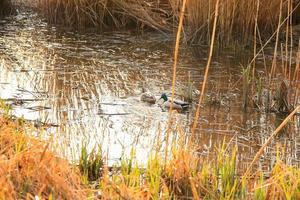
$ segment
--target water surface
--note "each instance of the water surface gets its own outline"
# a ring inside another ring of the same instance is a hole
[[[47,130],[46,135],[53,138],[57,146],[57,151],[62,155],[72,160],[78,158],[78,153],[83,143],[87,143],[90,149],[97,145],[101,145],[110,162],[117,162],[122,155],[129,155],[132,148],[136,149],[136,155],[139,161],[144,162],[151,151],[157,147],[157,142],[164,141],[168,118],[168,113],[163,111],[157,104],[151,106],[140,101],[140,95],[145,90],[149,90],[158,97],[164,92],[170,93],[171,89],[173,40],[172,35],[165,35],[154,33],[145,33],[140,35],[130,32],[98,33],[81,33],[62,28],[49,25],[36,13],[32,11],[23,11],[15,15],[0,20],[0,57],[1,61],[0,84],[0,97],[13,105],[13,114],[20,117],[38,122],[44,122],[51,125]],[[242,84],[240,80],[242,72],[241,64],[246,64],[249,60],[249,55],[237,56],[233,51],[216,55],[211,67],[205,105],[201,112],[200,127],[197,131],[197,140],[199,144],[199,154],[207,155],[214,152],[216,146],[224,140],[232,146],[238,145],[239,158],[246,166],[256,152],[280,123],[284,116],[279,116],[273,113],[264,113],[258,112],[251,108],[245,113],[242,108]],[[194,102],[189,113],[174,115],[183,130],[184,134],[189,135],[189,126],[192,121],[199,93],[200,84],[203,80],[203,76],[206,59],[205,53],[196,59],[188,48],[182,48],[178,66],[176,93],[179,97],[186,92],[188,83],[189,73],[193,88],[193,96]],[[299,128],[300,124],[300,118],[296,116],[279,137],[275,139],[267,149],[259,164],[268,170],[275,158],[277,143],[285,148],[287,162],[299,166],[300,146]],[[260,56],[257,61],[257,71],[264,71],[263,60]],[[209,99],[215,99],[222,100],[218,105],[210,103]],[[178,135],[172,133],[171,140],[178,140]],[[270,61],[271,53],[267,53],[266,58]],[[199,51],[206,52],[205,47]]]

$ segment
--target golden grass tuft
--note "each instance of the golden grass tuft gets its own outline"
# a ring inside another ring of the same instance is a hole
[[[48,145],[40,141],[25,134],[25,130],[26,126],[19,120],[14,121],[1,116],[0,121],[0,199],[23,199],[28,198],[32,199],[36,196],[45,199],[51,198],[60,199],[82,199],[87,196],[81,184],[81,180],[78,171],[72,167],[70,165],[66,160],[59,158],[48,149]]]
[[[106,169],[104,169],[104,174],[100,182],[100,189],[103,199],[299,199],[300,191],[300,172],[299,168],[286,165],[278,159],[273,168],[270,174],[257,170],[252,178],[242,179],[238,174],[239,164],[236,158],[237,148],[230,151],[225,151],[225,144],[221,147],[217,149],[216,157],[208,159],[200,156],[190,149],[185,149],[181,147],[173,151],[173,155],[166,163],[157,156],[149,158],[147,168],[143,169],[139,168],[134,159],[131,159],[121,165],[120,170],[115,170],[111,173]]]

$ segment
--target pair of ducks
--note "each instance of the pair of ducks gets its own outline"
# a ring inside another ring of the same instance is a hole
[[[169,109],[172,105],[172,109],[179,111],[177,112],[182,112],[188,109],[189,105],[189,103],[179,100],[175,100],[175,98],[172,102],[165,93],[164,92],[158,100],[159,102],[162,98],[163,102],[160,104],[159,104],[162,109],[164,110]],[[141,101],[144,102],[151,104],[155,104],[156,102],[156,97],[152,94],[148,92],[141,94]]]

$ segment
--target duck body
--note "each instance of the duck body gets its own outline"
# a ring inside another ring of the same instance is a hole
[[[179,100],[175,100],[171,101],[172,100],[168,99],[167,95],[164,93],[162,94],[160,99],[164,99],[162,100],[164,101],[161,106],[163,110],[168,109],[170,109],[170,107],[173,107],[171,108],[180,112],[187,110],[189,107],[189,103]]]
[[[144,102],[151,104],[155,104],[156,102],[156,97],[152,94],[150,92],[146,92],[142,94],[140,98],[141,101]]]

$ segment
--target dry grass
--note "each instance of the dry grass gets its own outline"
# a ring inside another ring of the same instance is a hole
[[[73,0],[39,0],[38,7],[51,23],[61,23],[68,26],[80,28],[87,27],[95,27],[101,29],[118,29],[126,27],[134,27],[140,29],[147,27],[165,32],[174,31],[174,27],[176,28],[179,22],[182,0],[149,0],[145,1],[133,0],[85,0],[81,1]],[[227,45],[231,42],[237,40],[248,42],[255,35],[256,31],[263,35],[268,36],[278,28],[277,24],[280,13],[284,19],[299,3],[295,0],[282,0],[282,9],[279,9],[281,0],[251,0],[247,1],[243,0],[225,0],[220,2],[219,15],[217,23],[217,31],[216,35],[217,41]],[[216,0],[209,1],[205,0],[189,0],[186,5],[186,9],[184,29],[186,40],[192,43],[210,43]],[[296,9],[293,19],[294,23],[298,21],[299,16]]]
[[[71,0],[40,0],[38,4],[39,8],[51,23],[61,23],[65,25],[79,28],[86,27],[94,27],[102,29],[104,28],[109,29],[129,27],[137,27],[141,28],[145,25],[158,30],[165,30],[169,29],[166,16],[168,16],[167,10],[171,10],[168,7],[167,0],[163,1],[158,1],[154,0],[150,1],[128,0],[123,1],[115,0],[85,0],[81,1]]]
[[[256,21],[261,32],[266,33],[272,33],[277,27],[277,23],[280,10],[279,8],[280,0],[267,0],[261,1],[253,0],[245,1],[225,0],[220,3],[219,19],[217,24],[218,30],[218,38],[228,42],[232,39],[242,39],[246,40],[254,34],[255,23]],[[215,10],[216,0],[210,1],[208,2],[204,0],[190,0],[188,7],[188,14],[187,16],[189,24],[189,32],[192,32],[191,37],[194,42],[205,39],[209,39],[210,41],[209,34],[212,29],[212,21],[214,10]],[[286,14],[287,10],[283,9]]]
[[[59,158],[48,149],[48,145],[40,141],[25,134],[26,125],[20,120],[12,120],[1,116],[0,121],[0,199],[23,199],[27,198],[32,199],[36,196],[45,199],[51,198],[60,199],[83,199],[86,195],[84,189],[81,185],[79,173],[66,160]]]
[[[233,149],[231,152],[227,152],[224,145],[217,149],[217,154],[214,160],[211,156],[209,160],[198,155],[193,150],[180,147],[173,150],[173,154],[170,160],[166,163],[157,156],[150,158],[146,169],[139,169],[134,159],[130,159],[122,162],[121,170],[113,172],[111,177],[107,169],[104,175],[100,182],[100,191],[104,199],[298,199],[300,194],[300,173],[299,169],[291,166],[287,166],[278,159],[267,179],[267,174],[260,171],[256,171],[252,179],[241,179],[237,174],[239,164],[236,159],[236,153],[237,149]]]
[[[145,168],[141,168],[135,159],[135,155],[133,150],[130,158],[122,158],[121,164],[114,168],[98,165],[101,170],[101,175],[96,181],[98,186],[93,189],[86,189],[81,185],[82,181],[89,172],[94,172],[96,168],[86,168],[86,171],[80,176],[78,167],[70,165],[67,161],[57,157],[48,148],[48,144],[28,135],[25,130],[32,130],[22,119],[12,120],[5,115],[0,118],[0,186],[0,199],[33,199],[37,197],[44,199],[86,199],[90,198],[113,199],[236,199],[298,199],[300,195],[300,169],[286,165],[278,159],[271,172],[268,176],[260,171],[255,171],[254,176],[249,180],[245,175],[243,180],[238,176],[239,164],[236,158],[237,149],[233,148],[230,152],[225,145],[216,148],[216,157],[207,157],[197,155],[197,151],[190,147],[184,147],[183,143],[177,146],[173,146],[171,157],[166,161],[155,152],[149,159]],[[99,161],[99,157],[85,154],[93,164],[92,158]],[[185,137],[179,128],[177,133]],[[178,140],[183,141],[184,137]],[[97,198],[94,194],[98,194]]]
[[[188,148],[181,146],[172,148],[172,154],[170,159],[165,161],[156,154],[148,159],[147,168],[141,169],[133,156],[128,159],[122,158],[121,166],[111,171],[105,167],[100,156],[89,156],[85,150],[81,152],[81,162],[83,176],[79,175],[79,170],[76,166],[72,166],[65,160],[59,158],[48,149],[49,145],[25,134],[28,127],[22,120],[12,120],[5,116],[0,117],[0,186],[0,199],[32,199],[36,196],[47,199],[85,199],[89,196],[82,184],[82,178],[98,179],[99,187],[94,190],[100,193],[102,199],[300,199],[300,169],[286,165],[278,159],[269,176],[256,170],[252,179],[248,178],[253,166],[271,140],[295,113],[296,109],[271,136],[257,154],[242,180],[237,174],[239,164],[236,158],[237,149],[228,152],[225,145],[216,149],[217,154],[215,158],[207,158],[199,156],[191,143]],[[207,78],[214,45],[215,37],[229,41],[235,37],[235,33],[240,32],[243,39],[248,39],[253,33],[253,28],[261,29],[265,27],[266,31],[277,30],[279,15],[286,16],[285,7],[287,1],[282,1],[282,9],[278,11],[274,8],[279,5],[281,1],[264,1],[259,7],[256,0],[240,3],[232,0],[220,1],[220,8],[218,0],[205,3],[201,0],[189,0],[187,5],[186,26],[191,40],[198,43],[204,39],[211,42],[210,58],[207,65],[205,77]],[[157,1],[147,2],[142,2],[135,0],[120,1],[114,0],[99,1],[51,0],[40,0],[40,8],[56,23],[60,21],[71,26],[83,27],[87,26],[106,27],[113,25],[118,28],[133,24],[141,26],[145,25],[160,30],[169,30],[173,25],[169,17],[171,12],[176,22],[178,16],[177,9],[185,7],[175,0],[168,4]],[[180,21],[175,52],[175,61],[177,61],[181,29],[183,21],[182,14]],[[299,62],[292,79],[298,79]],[[173,10],[165,12],[161,5],[169,6]],[[176,62],[174,62],[174,80],[176,77]],[[202,88],[202,95],[204,95],[206,79]],[[203,102],[200,96],[199,105]],[[213,26],[211,19],[214,15]],[[196,114],[196,119],[201,115]]]

